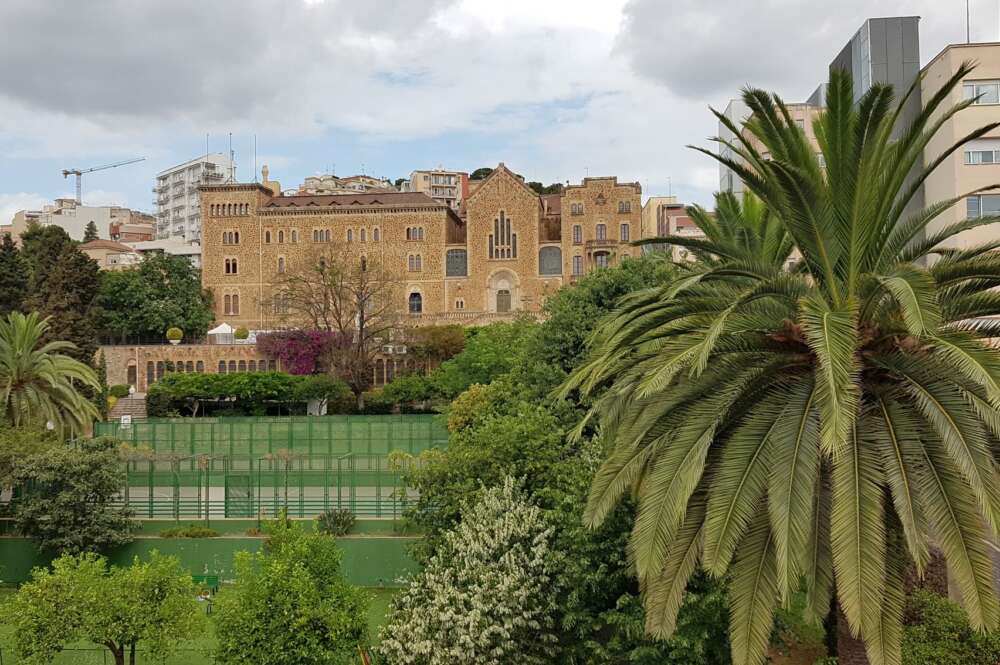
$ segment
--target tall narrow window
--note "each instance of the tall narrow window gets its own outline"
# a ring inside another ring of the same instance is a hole
[[[324,233],[324,238],[325,242],[330,242],[331,240],[331,231],[330,229],[326,229]]]
[[[348,243],[353,242],[353,233],[352,229],[347,229],[346,235],[347,241]]]
[[[578,276],[582,274],[582,256],[572,256],[572,274]]]
[[[578,224],[573,226],[572,232],[573,244],[582,244],[582,226]]]
[[[366,242],[366,229],[362,228],[359,232],[359,241],[363,243]]]
[[[231,295],[224,295],[224,314],[229,315],[232,313],[231,308]]]
[[[238,363],[238,372],[242,373],[246,372],[247,368],[246,361],[241,359]]]
[[[248,363],[248,371],[251,372],[256,372],[257,370],[257,365],[256,360],[249,360]]]
[[[231,373],[236,373],[237,369],[237,362],[234,360],[230,360],[228,363],[228,372]]]
[[[600,241],[606,240],[606,224],[598,224],[596,227],[596,239]]]
[[[272,240],[271,239],[271,232],[272,231],[269,230],[265,231],[265,244],[270,244]]]
[[[240,311],[239,306],[239,294],[233,294],[232,299],[232,315],[239,315]]]
[[[378,242],[380,239],[380,231],[378,227],[377,227],[373,229],[372,236],[374,242]]]
[[[220,374],[226,374],[227,372],[227,368],[226,361],[224,360],[220,360],[218,364],[218,367],[217,372]]]
[[[277,241],[279,244],[283,244],[285,240],[284,235],[284,231],[280,229],[277,233]]]
[[[517,257],[517,234],[512,232],[511,221],[502,210],[494,220],[494,226],[493,233],[489,235],[488,239],[489,255],[490,259],[512,259]]]
[[[195,369],[196,373],[204,373],[205,369],[204,361],[200,360],[196,362],[196,366]]]
[[[282,274],[286,272],[285,257],[279,257],[277,261],[277,273]]]
[[[620,225],[620,240],[623,242],[630,242],[630,226],[627,222]]]
[[[408,305],[409,313],[414,314],[418,314],[422,313],[422,296],[418,293],[411,293],[408,300]]]
[[[294,244],[298,242],[298,237],[297,230],[292,229],[290,233],[290,242]]]

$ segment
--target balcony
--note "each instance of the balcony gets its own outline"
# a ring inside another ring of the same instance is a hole
[[[600,249],[612,249],[617,248],[620,243],[620,241],[612,239],[597,239],[595,240],[588,240],[585,242],[585,246],[588,251]]]

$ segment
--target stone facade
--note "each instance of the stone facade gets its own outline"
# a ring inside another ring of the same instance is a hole
[[[641,237],[641,186],[637,183],[619,183],[615,177],[584,178],[582,184],[566,187],[561,198],[563,262],[563,274],[572,279],[599,267],[616,263],[624,256],[639,256],[641,250],[628,244]]]
[[[262,371],[269,369],[280,369],[276,360],[269,360],[257,351],[256,344],[186,344],[172,345],[134,345],[100,346],[98,354],[103,353],[107,369],[107,385],[132,385],[138,393],[145,393],[151,385],[168,372],[228,373]]]
[[[562,197],[540,197],[502,163],[455,210],[421,193],[375,193],[344,195],[280,195],[280,186],[264,177],[264,183],[209,185],[201,188],[203,285],[213,291],[217,320],[255,330],[291,326],[276,307],[274,283],[280,271],[290,272],[323,252],[342,252],[360,259],[377,257],[383,267],[400,276],[398,311],[416,322],[477,324],[540,309],[545,299],[574,275],[617,262],[621,257],[640,253],[628,243],[641,237],[641,189],[637,183],[618,183],[616,178],[586,178],[581,185],[569,187]],[[576,243],[573,227],[580,226]]]

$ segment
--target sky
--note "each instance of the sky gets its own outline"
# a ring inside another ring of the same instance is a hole
[[[227,152],[231,133],[239,180],[253,180],[255,136],[257,159],[284,188],[297,187],[306,176],[321,173],[406,177],[412,170],[439,167],[468,171],[502,162],[531,181],[578,182],[585,176],[613,175],[642,184],[644,195],[675,195],[685,202],[708,203],[717,184],[717,165],[686,146],[709,146],[717,127],[708,107],[721,108],[747,84],[775,91],[789,101],[803,101],[825,77],[826,65],[869,16],[921,15],[921,57],[924,64],[949,43],[965,42],[965,0],[461,0],[87,0],[2,0],[0,16],[0,223],[6,223],[17,209],[35,208],[74,189],[60,172],[142,156],[146,161],[83,176],[84,202],[152,210],[154,174],[206,152]],[[972,41],[998,41],[1000,0],[970,0]]]

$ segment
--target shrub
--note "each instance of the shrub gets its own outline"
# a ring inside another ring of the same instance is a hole
[[[962,608],[948,599],[926,590],[918,589],[908,598],[904,618],[904,625],[902,664],[907,665],[994,665],[1000,661],[1000,632],[984,634],[972,629]]]
[[[192,524],[182,527],[175,527],[161,530],[159,534],[161,538],[212,538],[220,536],[219,532],[213,529],[202,526]]]
[[[292,398],[297,401],[307,402],[311,400],[326,400],[330,402],[339,402],[352,399],[352,393],[345,382],[329,374],[318,374],[302,377],[292,392]]]
[[[180,341],[183,337],[183,332],[180,328],[174,327],[170,327],[166,332],[166,339],[173,341]]]
[[[269,357],[278,359],[285,370],[294,375],[305,375],[315,373],[320,367],[321,361],[332,351],[335,337],[332,332],[319,330],[292,330],[265,334],[257,336],[257,347],[260,352]]]
[[[235,330],[234,334],[234,338],[238,340],[244,340],[248,339],[249,335],[249,331],[246,327],[240,326]]]
[[[391,400],[386,399],[381,389],[363,392],[364,408],[359,411],[365,414],[391,414],[395,405]]]
[[[109,395],[119,399],[128,397],[130,394],[130,386],[126,384],[120,384],[109,387]]]
[[[351,511],[344,509],[331,509],[320,514],[317,518],[318,529],[322,532],[332,536],[342,536],[347,534],[355,524],[355,516]]]
[[[401,405],[427,401],[433,399],[436,395],[433,383],[425,376],[418,374],[407,374],[396,378],[383,388],[382,395],[387,402]]]

